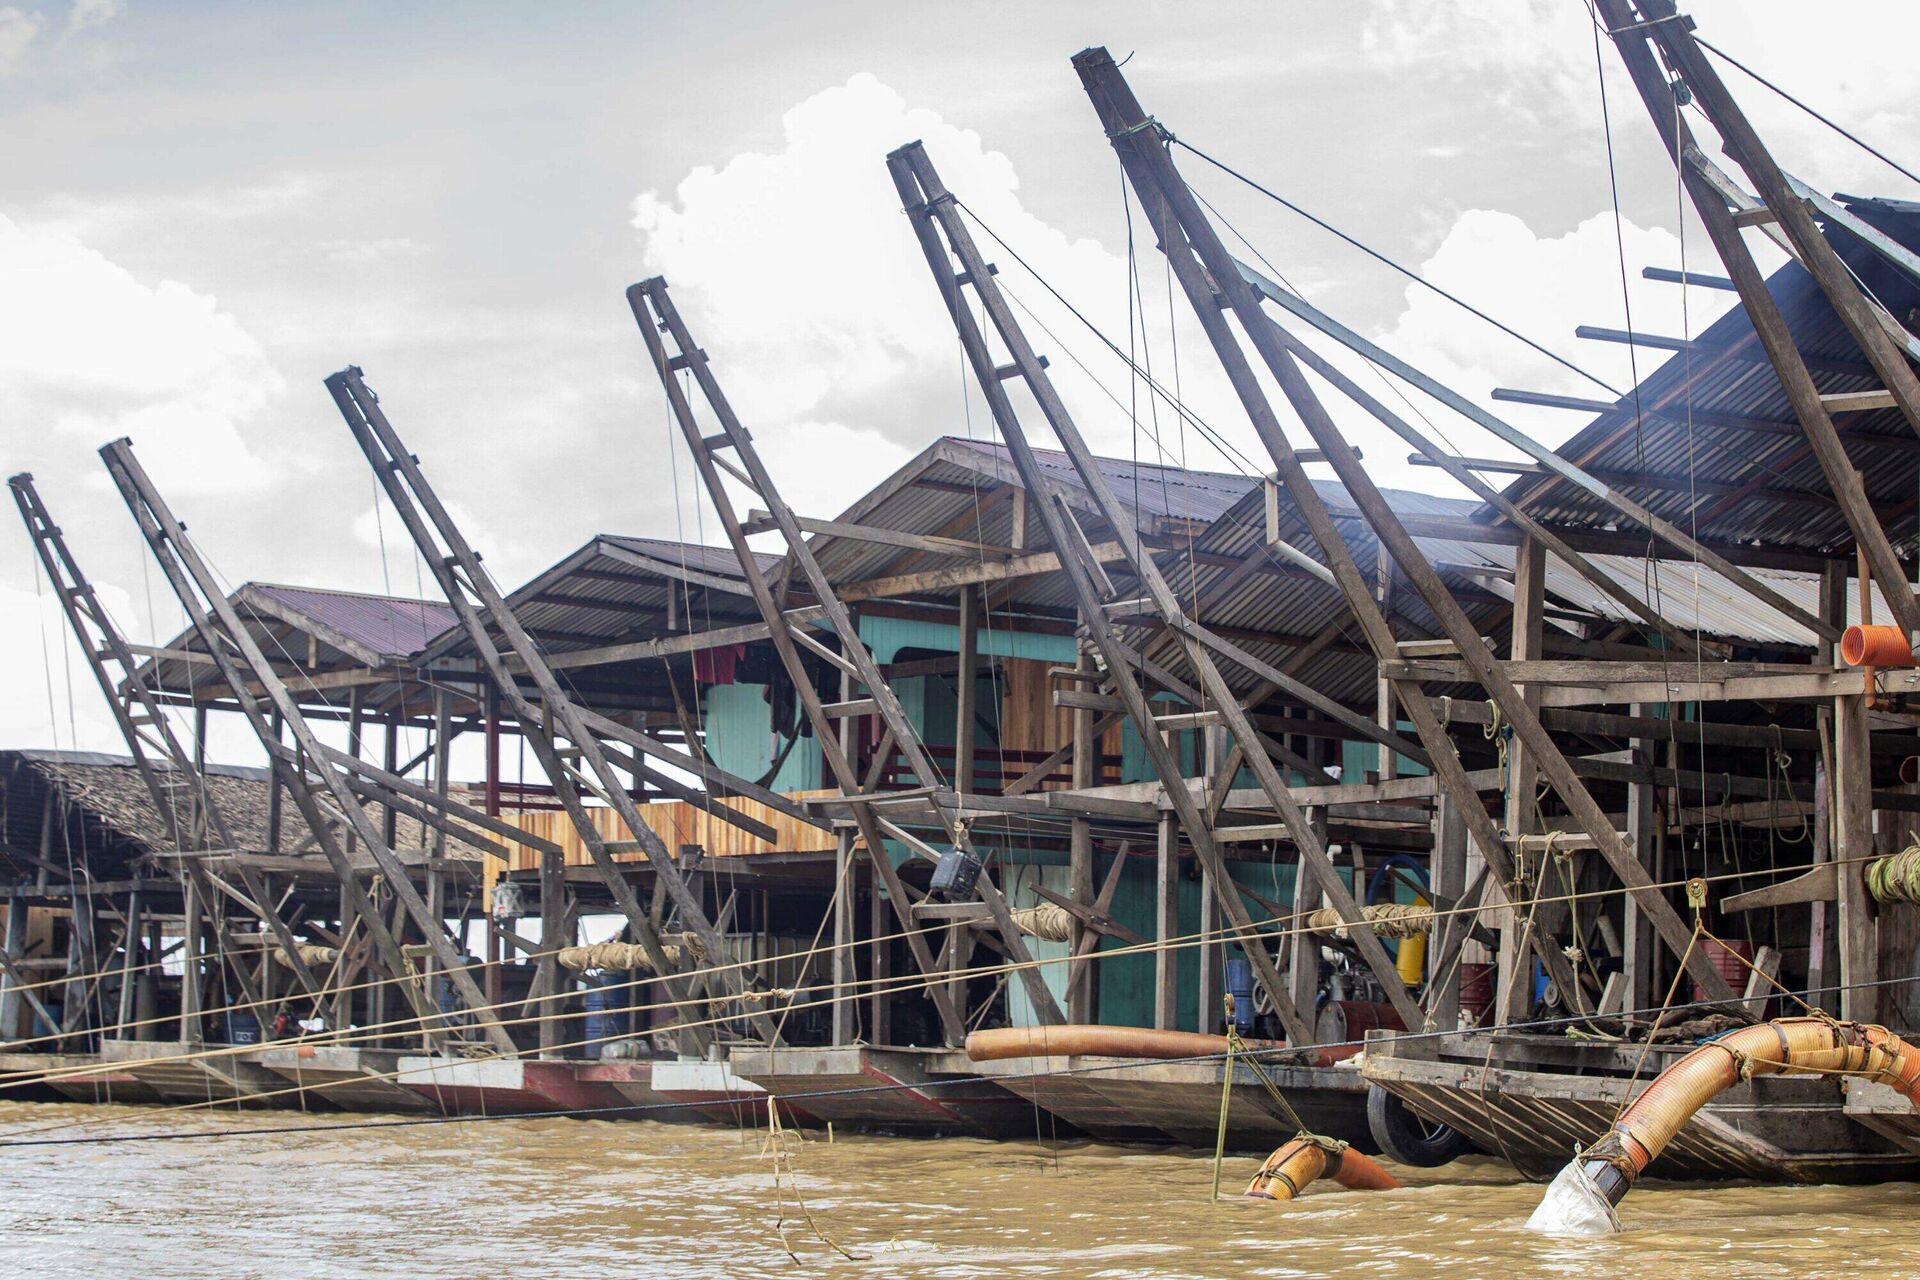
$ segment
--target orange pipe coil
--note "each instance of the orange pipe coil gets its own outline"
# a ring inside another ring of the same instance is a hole
[[[1303,1132],[1272,1152],[1242,1194],[1246,1197],[1281,1201],[1294,1199],[1312,1182],[1326,1175],[1348,1190],[1395,1190],[1401,1185],[1377,1161],[1337,1140]]]
[[[1741,1081],[1758,1075],[1847,1073],[1890,1084],[1920,1107],[1920,1051],[1882,1027],[1800,1016],[1748,1026],[1702,1045],[1663,1071],[1619,1118],[1607,1135],[1578,1158],[1599,1189],[1613,1205],[1694,1114],[1717,1094]]]
[[[971,1032],[964,1041],[968,1059],[976,1062],[1035,1056],[1074,1056],[1085,1055],[1157,1059],[1193,1058],[1224,1055],[1230,1046],[1227,1036],[1089,1024],[1066,1025],[1000,1028]],[[1242,1040],[1242,1050],[1268,1050],[1285,1047],[1284,1041]]]
[[[1917,664],[1905,632],[1895,625],[1849,625],[1842,634],[1841,656],[1848,665],[1878,668],[1909,668]]]

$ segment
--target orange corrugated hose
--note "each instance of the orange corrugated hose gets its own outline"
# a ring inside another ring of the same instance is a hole
[[[1395,1190],[1401,1185],[1374,1159],[1334,1139],[1303,1133],[1274,1150],[1243,1192],[1245,1197],[1288,1201],[1298,1196],[1308,1184],[1327,1175],[1342,1186],[1353,1190]]]
[[[998,1028],[972,1032],[966,1037],[965,1052],[971,1061],[988,1061],[1019,1057],[1091,1055],[1136,1058],[1173,1059],[1225,1055],[1230,1044],[1227,1037],[1207,1034],[1094,1024],[1070,1024],[1062,1025]],[[1241,1049],[1269,1049],[1285,1047],[1284,1042],[1242,1040]]]
[[[1724,1089],[1756,1075],[1848,1073],[1891,1085],[1920,1107],[1920,1050],[1882,1027],[1800,1016],[1745,1027],[1700,1046],[1665,1070],[1621,1115],[1607,1135],[1581,1155],[1581,1163],[1614,1205],[1694,1113]]]

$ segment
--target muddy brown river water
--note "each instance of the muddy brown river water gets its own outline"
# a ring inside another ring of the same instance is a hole
[[[765,1132],[675,1124],[537,1119],[4,1150],[5,1194],[0,1196],[0,1277],[232,1278],[623,1277],[1132,1277],[1519,1276],[1691,1277],[1920,1276],[1920,1183],[1847,1188],[1637,1186],[1621,1208],[1628,1232],[1598,1241],[1540,1239],[1520,1227],[1541,1193],[1493,1160],[1475,1158],[1435,1171],[1397,1171],[1411,1184],[1399,1192],[1359,1193],[1316,1187],[1294,1204],[1208,1199],[1211,1160],[1201,1155],[1111,1146],[815,1135],[789,1143],[791,1172],[816,1224],[853,1258],[825,1245],[776,1185]],[[263,1128],[299,1123],[298,1115],[167,1113],[139,1108],[0,1103],[0,1139],[57,1124],[56,1137]],[[1258,1164],[1229,1158],[1222,1186],[1234,1193]]]

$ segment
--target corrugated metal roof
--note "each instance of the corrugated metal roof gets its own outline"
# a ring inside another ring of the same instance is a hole
[[[415,653],[455,623],[453,610],[445,604],[407,598],[257,582],[242,590],[253,591],[372,651],[398,660]]]
[[[1692,350],[1674,354],[1557,451],[1599,474],[1651,510],[1708,542],[1844,554],[1852,538],[1776,375],[1765,359],[1744,308],[1736,307],[1693,338]],[[1915,459],[1920,443],[1897,408],[1836,415],[1836,425],[1883,524],[1902,542],[1915,536]],[[1767,283],[1822,394],[1877,389],[1881,383],[1812,278],[1795,262],[1771,275]],[[1599,529],[1626,523],[1609,504],[1552,478],[1528,475],[1511,482],[1506,494],[1547,523]],[[1907,317],[1920,302],[1920,284],[1845,234],[1828,231],[1835,248],[1860,280],[1896,316]],[[1920,215],[1892,201],[1854,201],[1853,210],[1908,247],[1920,248]],[[1755,420],[1772,430],[1745,430],[1739,421]],[[1493,523],[1501,518],[1489,507],[1475,517]]]
[[[731,547],[707,545],[663,539],[601,534],[597,540],[626,548],[652,559],[698,572],[742,578],[739,562]],[[774,554],[755,552],[754,556],[762,572],[767,572],[780,562],[781,556]]]
[[[1217,519],[1260,482],[1259,477],[1188,469],[1149,461],[1098,457],[1097,462],[1102,475],[1119,500],[1143,514],[1209,521]],[[1085,492],[1085,488],[1068,455],[1062,450],[1034,449],[1036,461],[1055,483]],[[979,452],[1011,465],[1011,452],[1001,443],[950,436],[943,438],[953,445]]]

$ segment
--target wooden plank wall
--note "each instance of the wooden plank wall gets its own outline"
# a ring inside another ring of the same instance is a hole
[[[778,852],[832,851],[835,842],[831,833],[798,821],[757,802],[733,797],[724,803],[774,828],[778,834],[773,843],[756,839],[743,830],[680,801],[659,801],[640,806],[641,816],[672,850],[686,843],[702,845],[708,857],[731,857]],[[563,845],[566,866],[590,865],[591,859],[567,815],[557,809],[508,815],[508,820],[531,834]],[[634,839],[612,808],[590,808],[598,833],[610,842]],[[538,867],[537,852],[514,845],[511,870],[530,870]],[[616,862],[642,862],[646,855],[638,851],[615,853]],[[835,793],[824,791],[792,792],[796,798],[808,798]]]
[[[1040,660],[1006,658],[998,660],[1002,670],[1002,691],[1001,746],[1008,751],[1034,752],[1040,758],[1070,741],[1072,711],[1052,705],[1052,688],[1047,672],[1053,664]],[[1118,759],[1122,751],[1122,730],[1117,725],[1101,737],[1100,754]],[[1059,771],[1061,781],[1045,783],[1040,789],[1065,789],[1067,768],[1064,762]],[[1119,780],[1095,778],[1095,784]]]

